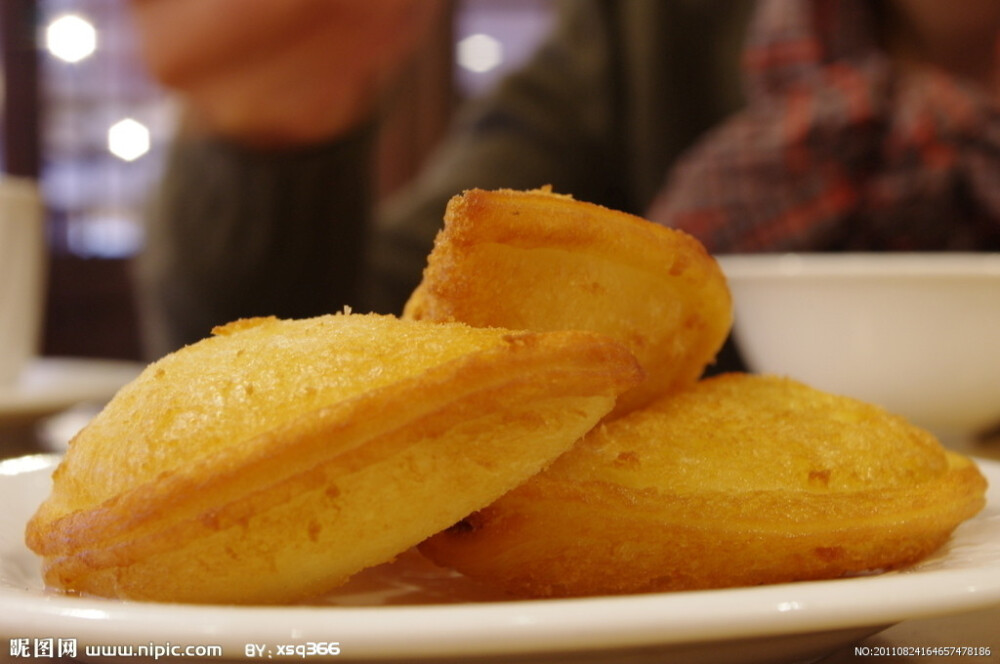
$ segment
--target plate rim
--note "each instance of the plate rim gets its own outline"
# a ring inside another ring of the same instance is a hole
[[[44,594],[10,585],[0,576],[0,633],[24,636],[68,636],[85,641],[113,636],[119,642],[135,630],[142,630],[141,643],[166,640],[212,638],[231,647],[249,641],[320,640],[332,632],[366,657],[413,657],[522,654],[631,647],[668,646],[821,633],[891,625],[906,620],[944,616],[1000,606],[1000,556],[995,566],[958,569],[905,570],[874,576],[729,589],[582,598],[401,606],[263,606],[185,605],[133,602],[100,598],[76,598]],[[61,457],[56,454],[36,454],[31,469],[20,473],[3,470],[28,456],[0,462],[0,496],[7,478],[51,471]],[[985,517],[986,510],[997,506],[1000,483],[1000,461],[972,457],[991,482],[986,509],[970,521]],[[880,605],[860,607],[852,598],[858,594],[882,598]],[[631,622],[605,621],[607,616],[631,615]],[[267,624],[266,634],[250,635],[250,625],[257,629]],[[389,633],[381,625],[406,625]],[[913,587],[916,573],[922,583]]]
[[[139,375],[146,365],[141,362],[121,359],[51,356],[38,356],[30,360],[17,384],[0,386],[0,420],[49,413],[86,401],[100,401],[109,399],[125,384]],[[29,382],[49,373],[60,374],[74,378],[86,378],[87,384],[76,383],[65,385],[30,386]]]

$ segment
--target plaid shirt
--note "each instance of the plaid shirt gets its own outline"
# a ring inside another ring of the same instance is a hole
[[[936,70],[905,74],[895,69],[879,46],[870,0],[763,0],[752,25],[744,55],[748,106],[715,130],[682,159],[648,213],[650,219],[691,232],[715,252],[792,251],[867,251],[1000,250],[1000,109],[993,98]]]

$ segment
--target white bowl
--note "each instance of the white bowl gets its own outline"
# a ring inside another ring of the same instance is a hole
[[[1000,253],[831,254],[772,254],[719,256],[719,261],[729,281],[734,300],[734,336],[749,370],[790,376],[822,390],[851,396],[881,405],[944,438],[967,438],[1000,423]]]

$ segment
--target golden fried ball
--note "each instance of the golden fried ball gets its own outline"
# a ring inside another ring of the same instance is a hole
[[[52,493],[27,525],[27,545],[44,558],[44,578],[49,585],[70,592],[144,600],[234,603],[277,603],[329,590],[363,568],[384,562],[513,488],[562,453],[611,409],[618,393],[637,383],[640,373],[633,357],[618,343],[592,333],[529,333],[405,321],[383,316],[335,315],[303,320],[253,319],[224,326],[214,336],[160,359],[120,392],[76,438],[54,475]]]
[[[551,467],[486,508],[424,543],[420,550],[433,560],[523,597],[564,596],[718,588],[828,578],[900,567],[918,561],[942,545],[956,526],[983,507],[986,482],[972,461],[945,450],[931,435],[874,406],[822,392],[783,378],[730,374],[702,381],[693,388],[657,401],[648,408],[599,426]]]
[[[421,283],[407,302],[403,317],[439,321],[459,321],[474,325],[536,330],[585,329],[604,333],[624,343],[637,358],[647,375],[643,385],[622,396],[615,415],[643,406],[658,395],[693,383],[714,358],[729,333],[732,320],[730,295],[722,270],[699,242],[691,236],[618,211],[543,190],[525,191],[469,191],[451,200]]]

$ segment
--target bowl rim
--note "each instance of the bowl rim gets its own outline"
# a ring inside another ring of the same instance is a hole
[[[719,254],[714,256],[728,279],[814,277],[833,278],[840,277],[851,278],[881,276],[896,277],[979,277],[1000,278],[1000,252],[774,252],[747,254]]]

